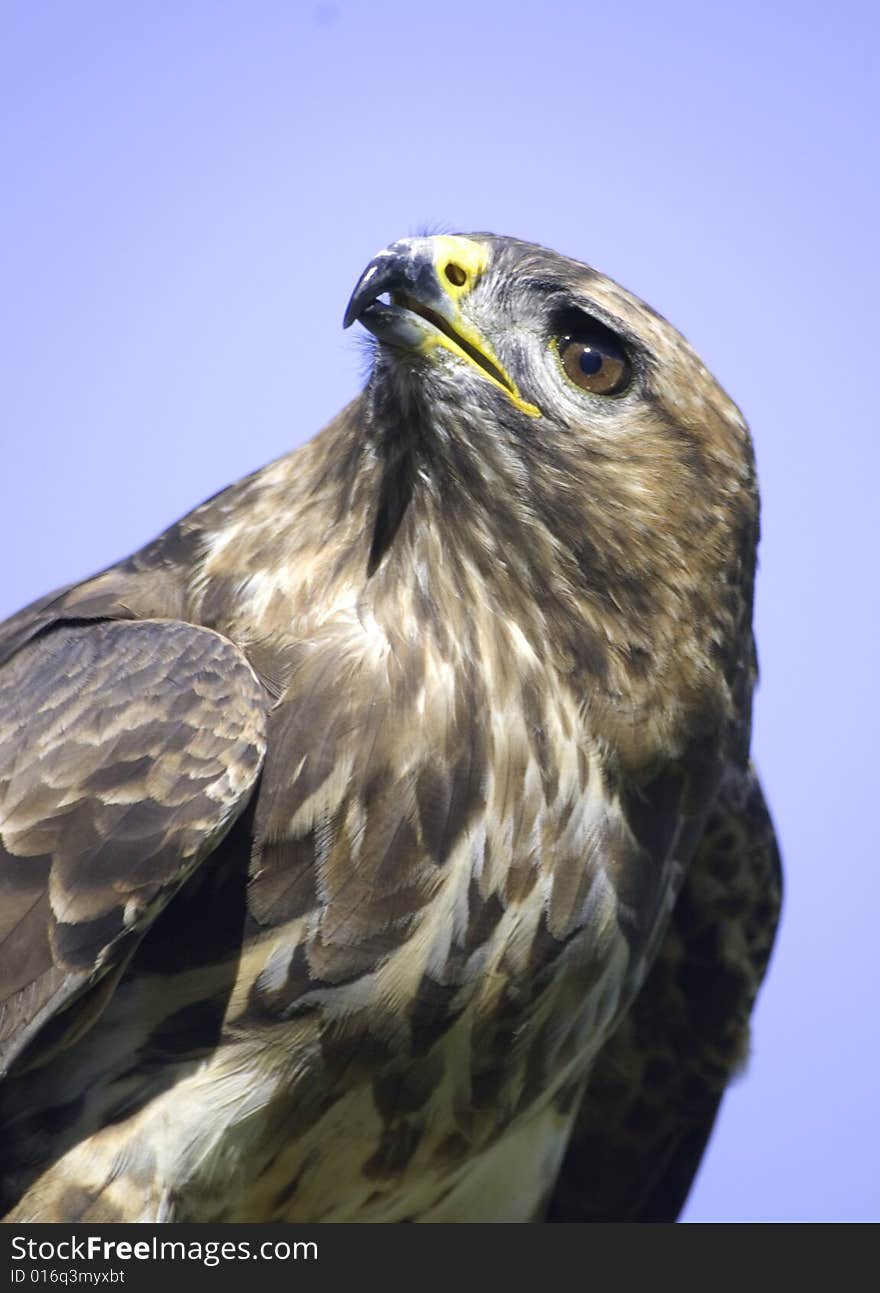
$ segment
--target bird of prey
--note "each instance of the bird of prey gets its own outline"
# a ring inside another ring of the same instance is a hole
[[[518,239],[477,234],[403,238],[376,256],[358,281],[345,316],[372,334],[373,367],[363,393],[309,443],[212,497],[127,560],[35,603],[0,626],[0,1212],[13,1221],[373,1221],[674,1219],[683,1204],[727,1083],[746,1058],[750,1010],[770,952],[780,899],[779,854],[748,748],[755,659],[751,622],[759,504],[746,423],[681,335],[642,302],[590,267]]]

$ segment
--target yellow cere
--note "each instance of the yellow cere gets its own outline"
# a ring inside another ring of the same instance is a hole
[[[483,376],[501,389],[521,411],[532,417],[541,417],[541,411],[521,397],[515,384],[497,358],[490,344],[461,315],[458,304],[472,289],[488,265],[489,255],[486,246],[469,239],[448,235],[435,235],[433,239],[435,268],[439,282],[456,307],[453,328],[468,344],[485,357],[503,374],[509,386],[497,380],[483,368],[462,348],[456,345],[453,339],[439,332],[428,341],[427,346],[442,345],[458,356],[464,358],[481,372]]]
[[[451,298],[457,303],[461,298],[469,293],[487,266],[489,257],[485,246],[470,239],[447,235],[435,235],[432,240],[434,247],[434,262],[439,280]],[[459,276],[446,272],[458,268],[466,275],[465,281],[459,285],[455,280]]]

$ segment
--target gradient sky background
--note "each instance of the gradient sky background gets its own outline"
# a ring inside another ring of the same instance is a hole
[[[758,1012],[750,1070],[729,1094],[686,1214],[690,1220],[878,1220],[878,923],[880,875],[872,813],[878,797],[877,354],[877,6],[866,3],[574,4],[348,2],[107,3],[26,0],[0,4],[0,96],[2,103],[0,614],[125,555],[218,488],[309,437],[359,388],[363,355],[339,322],[353,282],[378,248],[425,225],[516,234],[593,263],[645,298],[683,330],[750,419],[765,500],[757,615],[763,682],[757,698],[755,750],[783,844],[788,884],[784,924]]]

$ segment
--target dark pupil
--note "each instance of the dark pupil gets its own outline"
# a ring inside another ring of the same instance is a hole
[[[580,367],[583,372],[588,375],[593,375],[599,372],[602,366],[603,360],[602,354],[597,350],[590,348],[585,348],[581,353],[579,361]]]

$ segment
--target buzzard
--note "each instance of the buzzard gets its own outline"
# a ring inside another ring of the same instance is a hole
[[[749,1013],[771,949],[781,890],[775,837],[748,752],[755,659],[751,623],[759,506],[746,423],[682,337],[646,305],[591,268],[521,240],[479,234],[401,239],[376,256],[357,283],[345,317],[372,333],[375,360],[364,392],[309,443],[211,498],[126,561],[38,601],[0,626],[0,1211],[13,1221],[364,1221],[674,1219],[682,1206],[726,1085],[746,1058]]]

